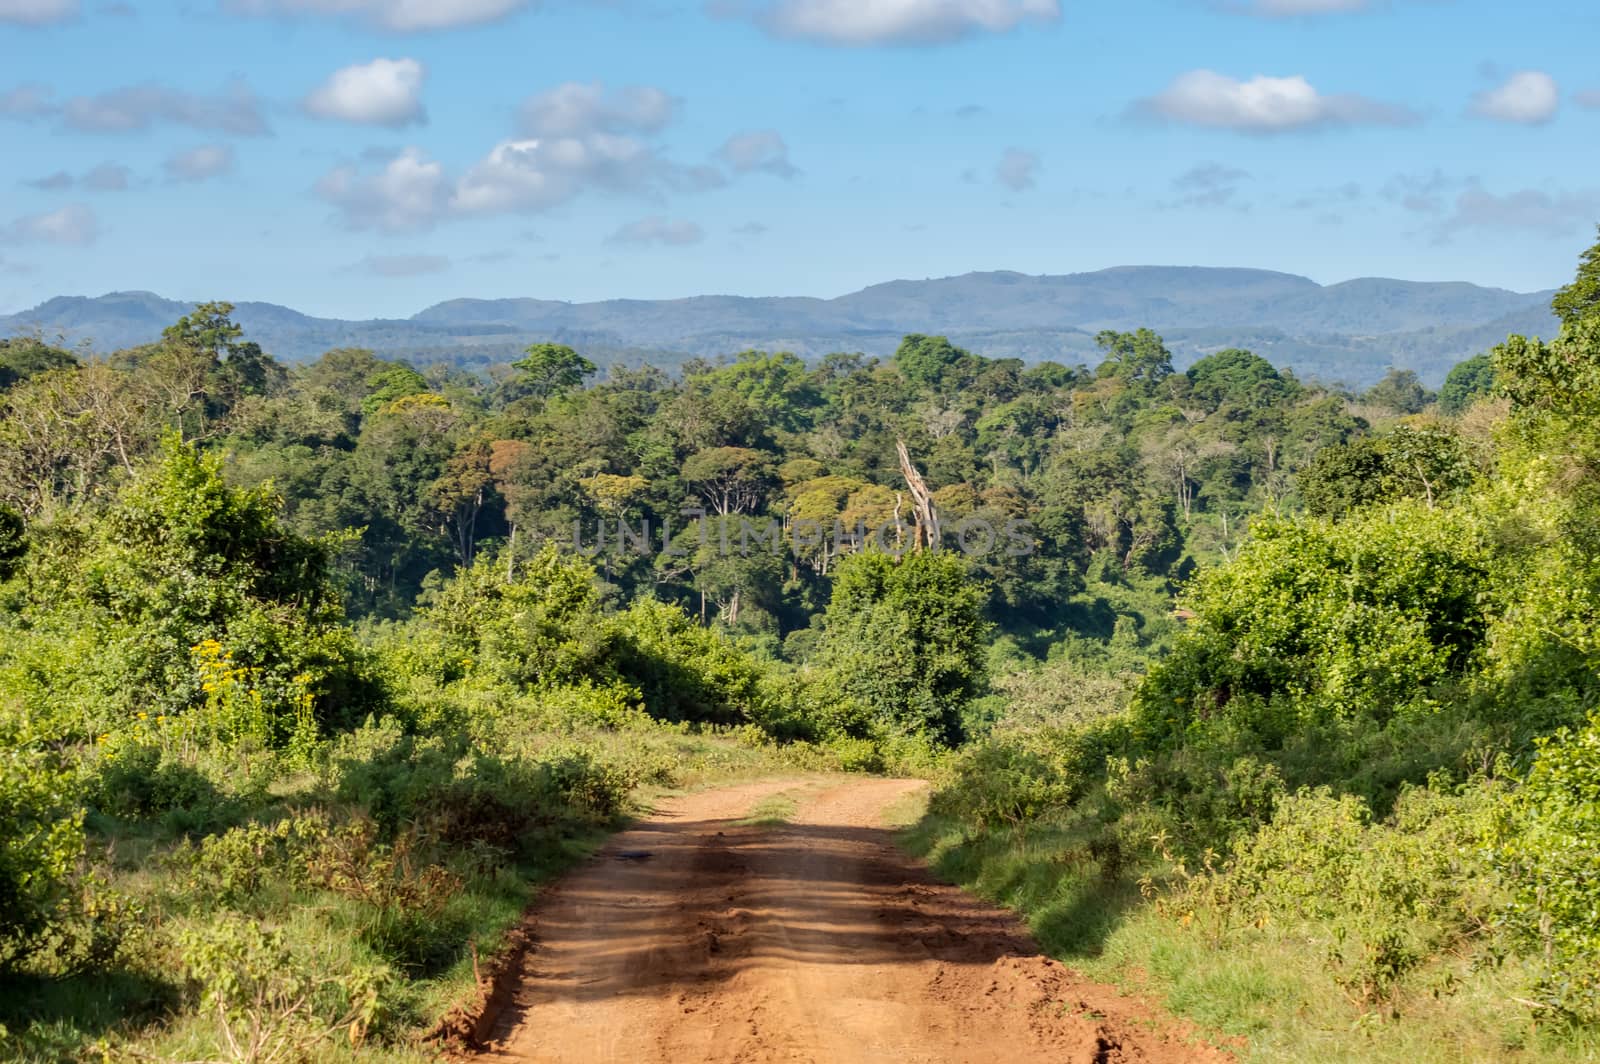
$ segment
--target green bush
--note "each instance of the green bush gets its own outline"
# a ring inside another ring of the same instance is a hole
[[[1536,997],[1548,1009],[1588,1022],[1600,1022],[1600,713],[1582,731],[1562,731],[1545,742],[1525,783],[1509,802],[1509,831],[1500,851],[1501,864],[1514,885],[1515,897],[1510,911],[1514,927],[1533,948],[1543,967]]]
[[[124,818],[145,818],[176,810],[208,811],[224,803],[224,797],[210,778],[193,765],[174,758],[157,745],[134,742],[114,745],[104,744],[87,786],[87,800],[103,813]]]
[[[0,968],[29,955],[60,916],[69,879],[84,849],[83,811],[68,776],[53,765],[46,757],[15,748],[0,747]]]
[[[1335,524],[1308,518],[1257,518],[1249,540],[1232,563],[1201,574],[1187,599],[1195,616],[1171,657],[1153,670],[1135,698],[1145,733],[1153,739],[1177,739],[1191,723],[1220,716],[1252,729],[1272,743],[1304,723],[1337,721],[1382,723],[1407,710],[1429,712],[1445,688],[1478,660],[1489,624],[1492,567],[1483,529],[1470,512],[1433,510],[1421,503],[1406,501]]]
[[[980,831],[1002,826],[1021,827],[1065,809],[1084,794],[1097,768],[1098,745],[1080,730],[1061,729],[996,738],[967,747],[954,757],[952,781],[936,794],[931,807],[935,813],[956,817]]]
[[[1359,999],[1373,1003],[1390,1000],[1409,971],[1441,951],[1484,938],[1500,898],[1489,860],[1489,846],[1496,833],[1500,788],[1480,782],[1455,790],[1442,787],[1416,787],[1404,792],[1390,819],[1375,823],[1362,799],[1326,789],[1306,790],[1278,799],[1271,820],[1257,832],[1238,836],[1225,862],[1208,864],[1183,890],[1178,907],[1204,908],[1231,926],[1261,926],[1268,921],[1297,921],[1326,929],[1333,938],[1327,945],[1330,972]]]
[[[613,667],[624,680],[640,689],[648,712],[662,720],[723,724],[770,723],[775,715],[765,697],[762,666],[720,633],[699,624],[677,606],[648,599],[638,602],[611,620],[609,628],[614,634]]]

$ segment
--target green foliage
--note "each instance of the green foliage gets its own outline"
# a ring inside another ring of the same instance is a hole
[[[503,561],[484,556],[428,594],[412,634],[408,660],[400,667],[408,671],[423,670],[443,683],[469,676],[521,688],[553,687],[595,674],[607,649],[607,635],[602,629],[593,569],[581,560],[564,556],[551,546],[517,566],[510,581]]]
[[[670,721],[695,721],[721,724],[766,723],[781,731],[783,726],[774,716],[762,686],[763,672],[759,665],[718,632],[699,625],[678,607],[644,599],[617,616],[610,627],[615,633],[614,667],[619,677],[642,692],[645,704],[653,716]]]
[[[597,371],[597,366],[568,346],[551,343],[539,343],[528,348],[524,358],[511,364],[520,373],[516,386],[520,391],[543,400],[578,387],[584,379]]]
[[[1091,736],[1078,729],[1064,729],[1050,732],[1038,731],[973,745],[956,759],[949,784],[938,793],[931,807],[938,814],[959,818],[979,832],[1002,826],[1025,829],[1028,824],[1083,797],[1104,755]]]
[[[380,1014],[380,1004],[389,976],[381,967],[360,968],[339,978],[318,978],[308,973],[281,929],[270,929],[251,921],[238,920],[221,923],[203,932],[187,932],[180,937],[186,977],[199,989],[199,1010],[214,1022],[219,1041],[235,1060],[305,1059],[338,1036],[349,1044],[358,1046]]]
[[[1600,241],[1583,252],[1575,280],[1557,292],[1552,301],[1552,308],[1565,326],[1574,326],[1584,319],[1600,312]]]
[[[1499,789],[1477,783],[1456,794],[1445,789],[1413,788],[1402,795],[1390,819],[1375,824],[1365,803],[1354,795],[1335,796],[1327,787],[1278,799],[1271,820],[1256,833],[1238,837],[1227,861],[1192,880],[1172,905],[1189,911],[1210,910],[1237,927],[1289,920],[1317,925],[1328,936],[1327,961],[1333,977],[1359,1001],[1371,1004],[1391,1000],[1410,971],[1445,948],[1467,947],[1487,930],[1500,899],[1487,859],[1496,826]]]
[[[79,361],[69,352],[50,345],[35,337],[23,337],[0,338],[0,393],[14,385],[51,371],[76,367]]]
[[[179,718],[191,713],[197,738],[282,745],[293,736],[369,704],[374,694],[328,578],[330,546],[290,534],[278,523],[278,499],[267,489],[237,489],[225,484],[219,459],[169,437],[163,462],[142,472],[118,502],[91,524],[64,523],[36,538],[23,573],[22,636],[0,654],[0,691],[55,709],[35,721],[40,733],[83,737],[131,726],[138,714]],[[257,726],[244,728],[238,715],[244,702],[261,718]]]
[[[1297,477],[1297,488],[1309,511],[1319,517],[1339,517],[1361,507],[1395,499],[1420,498],[1433,505],[1471,485],[1477,473],[1460,438],[1446,428],[1400,425],[1387,434],[1323,449]]]
[[[1407,415],[1420,413],[1435,397],[1425,389],[1414,371],[1398,369],[1391,367],[1384,377],[1361,396],[1364,402],[1381,407],[1394,414]]]
[[[1483,602],[1490,582],[1489,556],[1482,529],[1467,513],[1433,511],[1418,503],[1400,503],[1385,511],[1370,511],[1335,525],[1309,518],[1257,518],[1250,539],[1232,564],[1203,573],[1188,596],[1194,618],[1171,658],[1155,669],[1137,698],[1142,718],[1153,733],[1176,738],[1189,723],[1218,716],[1279,736],[1298,722],[1329,720],[1385,722],[1397,713],[1427,712],[1456,674],[1476,658],[1488,625]]]
[[[954,391],[969,382],[981,365],[981,360],[960,348],[954,346],[946,337],[913,334],[905,337],[896,352],[894,362],[902,375],[914,385],[936,392]]]
[[[987,678],[982,645],[988,629],[982,617],[983,589],[970,580],[965,561],[955,554],[921,551],[896,559],[884,553],[866,552],[846,558],[835,571],[833,593],[825,618],[821,660],[838,675],[841,688],[870,714],[874,725],[887,733],[921,734],[948,745],[957,745],[963,737],[962,718],[968,702],[983,691]]]
[[[1453,416],[1462,413],[1476,400],[1493,394],[1495,390],[1494,368],[1489,353],[1481,353],[1456,365],[1448,374],[1438,394],[1439,409],[1442,413]]]
[[[1099,377],[1112,377],[1148,385],[1158,384],[1172,374],[1171,354],[1160,337],[1147,328],[1130,333],[1105,330],[1096,335],[1095,342],[1106,354],[1106,358],[1096,370]]]
[[[1230,348],[1198,359],[1185,373],[1194,397],[1204,402],[1213,410],[1226,406],[1238,409],[1258,409],[1274,407],[1300,390],[1292,379],[1287,379],[1266,360],[1248,351]]]
[[[69,875],[76,866],[84,845],[82,808],[78,803],[69,779],[43,755],[8,746],[0,749],[0,970],[9,966],[38,948],[44,935],[59,918]]]
[[[1579,731],[1561,731],[1544,742],[1525,783],[1510,803],[1508,828],[1498,857],[1517,890],[1510,912],[1513,925],[1542,962],[1536,998],[1547,1009],[1587,1023],[1600,1022],[1600,714]]]

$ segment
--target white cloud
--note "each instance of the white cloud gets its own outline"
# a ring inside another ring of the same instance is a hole
[[[290,16],[300,15],[352,17],[393,32],[418,32],[456,28],[496,21],[528,6],[529,0],[223,0],[223,6],[239,14]]]
[[[426,71],[422,63],[412,58],[377,58],[366,64],[355,64],[337,70],[320,86],[308,95],[302,103],[306,112],[316,117],[361,124],[380,125],[395,128],[427,122],[420,97]]]
[[[520,108],[520,129],[528,137],[553,137],[582,136],[599,132],[622,133],[654,133],[665,127],[674,117],[677,102],[662,89],[645,86],[629,86],[608,94],[601,83],[568,82],[528,98]]]
[[[13,23],[38,26],[70,19],[79,15],[80,7],[78,0],[0,0],[0,23]]]
[[[0,228],[0,242],[17,244],[30,243],[50,243],[74,246],[86,246],[93,243],[100,234],[98,219],[90,208],[81,204],[73,204],[51,211],[23,216]]]
[[[1587,109],[1600,110],[1600,89],[1594,89],[1577,92],[1573,98],[1575,103],[1579,106]]]
[[[450,268],[450,260],[447,256],[424,254],[400,254],[396,255],[371,255],[350,267],[354,271],[389,278],[411,277],[444,272]]]
[[[95,96],[72,98],[60,110],[62,122],[80,132],[110,133],[142,131],[162,122],[204,130],[246,136],[260,136],[270,132],[259,102],[248,86],[238,83],[215,95],[197,94],[151,83],[112,90]]]
[[[1036,182],[1035,174],[1040,164],[1036,154],[1016,147],[1011,147],[1005,151],[995,169],[995,181],[1015,192],[1019,192],[1032,188]]]
[[[982,33],[1005,33],[1027,23],[1051,23],[1061,19],[1061,0],[775,0],[735,9],[722,6],[723,13],[751,18],[774,36],[806,39],[828,44],[851,46],[945,43]]]
[[[442,165],[427,158],[419,148],[409,147],[389,161],[376,174],[364,173],[354,165],[338,166],[318,182],[314,192],[339,211],[346,226],[353,229],[375,229],[387,231],[403,231],[427,228],[438,220],[448,205],[449,183]]]
[[[765,172],[787,179],[797,176],[800,171],[790,163],[786,142],[776,130],[766,129],[739,133],[732,136],[718,149],[716,155],[736,173]]]
[[[1323,95],[1304,76],[1278,77],[1258,75],[1245,82],[1210,70],[1196,70],[1178,76],[1162,93],[1137,103],[1136,111],[1191,125],[1256,133],[1276,133],[1330,126],[1367,125],[1401,125],[1415,123],[1419,117],[1407,109],[1352,94]]]
[[[638,86],[610,93],[597,84],[568,83],[526,100],[519,120],[522,133],[501,141],[463,171],[451,172],[414,146],[395,155],[364,153],[359,159],[334,168],[317,183],[315,194],[335,207],[347,228],[392,231],[420,230],[447,220],[502,213],[546,210],[592,192],[659,198],[667,192],[696,192],[726,184],[728,177],[713,165],[684,166],[665,157],[652,135],[672,120],[677,103],[659,89]],[[769,130],[731,138],[723,154],[737,170],[766,170],[788,176],[795,174],[781,137]]]
[[[466,214],[547,208],[571,199],[590,186],[616,191],[642,191],[664,172],[664,165],[652,148],[636,138],[600,133],[584,137],[535,138],[503,141],[462,176],[451,199],[451,208]]]
[[[1512,75],[1501,85],[1480,93],[1473,100],[1472,111],[1479,116],[1501,122],[1524,124],[1542,124],[1551,120],[1559,109],[1560,93],[1558,85],[1550,75],[1539,71],[1521,71]]]
[[[679,220],[672,220],[657,216],[643,219],[624,225],[608,238],[608,242],[630,244],[658,244],[676,246],[684,246],[698,243],[705,237],[702,229],[695,223]]]
[[[214,144],[201,146],[173,154],[164,163],[164,168],[170,180],[182,182],[198,182],[232,173],[236,161],[234,149],[228,145]]]
[[[1464,229],[1521,230],[1553,237],[1569,236],[1585,230],[1600,211],[1600,190],[1546,192],[1542,190],[1525,189],[1498,196],[1474,184],[1458,195],[1453,214],[1439,225],[1436,235],[1441,239]]]

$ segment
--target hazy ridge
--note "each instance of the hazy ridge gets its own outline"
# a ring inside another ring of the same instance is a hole
[[[570,343],[606,363],[675,365],[690,356],[712,356],[752,347],[788,350],[813,358],[837,349],[887,356],[906,332],[938,332],[987,356],[1076,361],[1092,358],[1092,335],[1101,329],[1155,328],[1167,337],[1181,364],[1224,346],[1245,346],[1303,375],[1358,384],[1374,380],[1391,364],[1412,369],[1436,384],[1452,365],[1513,333],[1554,334],[1549,292],[1519,293],[1460,282],[1416,282],[1367,277],[1325,286],[1298,275],[1251,269],[1185,267],[1119,267],[1089,273],[1038,276],[988,271],[938,279],[889,281],[835,298],[703,296],[670,300],[617,299],[586,303],[533,299],[450,299],[404,319],[346,320],[314,317],[274,303],[238,302],[235,316],[252,338],[278,357],[302,361],[339,345],[366,347],[424,362],[442,360],[474,367],[505,360],[533,340]],[[38,332],[103,351],[149,342],[194,305],[145,292],[120,292],[94,297],[62,296],[0,319],[0,334]]]

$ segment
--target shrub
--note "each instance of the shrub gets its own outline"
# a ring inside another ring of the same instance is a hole
[[[83,811],[66,776],[42,756],[18,749],[0,747],[0,968],[13,963],[35,950],[44,934],[59,917],[70,874],[76,866],[84,846]]]
[[[197,992],[201,1010],[215,1019],[218,1045],[230,1059],[241,1061],[311,1060],[316,1049],[341,1033],[350,1044],[360,1044],[369,1029],[381,1018],[392,977],[382,967],[359,967],[338,978],[321,978],[307,971],[304,962],[293,954],[282,932],[249,920],[230,919],[209,928],[181,933],[178,943],[185,973]]]
[[[1335,795],[1330,789],[1304,790],[1278,800],[1270,821],[1258,831],[1237,838],[1225,863],[1205,868],[1180,894],[1179,907],[1205,907],[1235,927],[1286,919],[1318,923],[1332,930],[1327,959],[1334,978],[1369,1004],[1392,999],[1402,978],[1413,968],[1442,949],[1482,936],[1488,930],[1498,898],[1487,850],[1495,832],[1498,787],[1478,781],[1454,793],[1440,786],[1407,789],[1389,820],[1373,823],[1367,804],[1353,794]]]
[[[1084,729],[1059,728],[997,737],[969,747],[955,756],[952,782],[934,797],[933,810],[961,819],[980,831],[999,826],[1024,827],[1030,822],[1067,808],[1084,794],[1104,757],[1092,736]]]
[[[100,757],[87,784],[87,800],[103,813],[124,818],[150,817],[176,810],[209,810],[222,803],[223,797],[213,782],[193,765],[172,758],[157,745],[134,742],[123,744],[102,744]]]
[[[659,719],[723,724],[762,723],[772,715],[762,687],[763,670],[756,661],[721,634],[698,623],[677,606],[645,599],[614,618],[610,626],[615,635],[614,666],[618,674],[641,691],[648,711]]]
[[[1514,885],[1515,894],[1510,912],[1514,928],[1533,946],[1543,968],[1536,997],[1547,1009],[1588,1022],[1600,1021],[1600,713],[1583,730],[1560,732],[1545,742],[1525,783],[1509,802],[1510,830],[1500,849],[1500,861]]]

